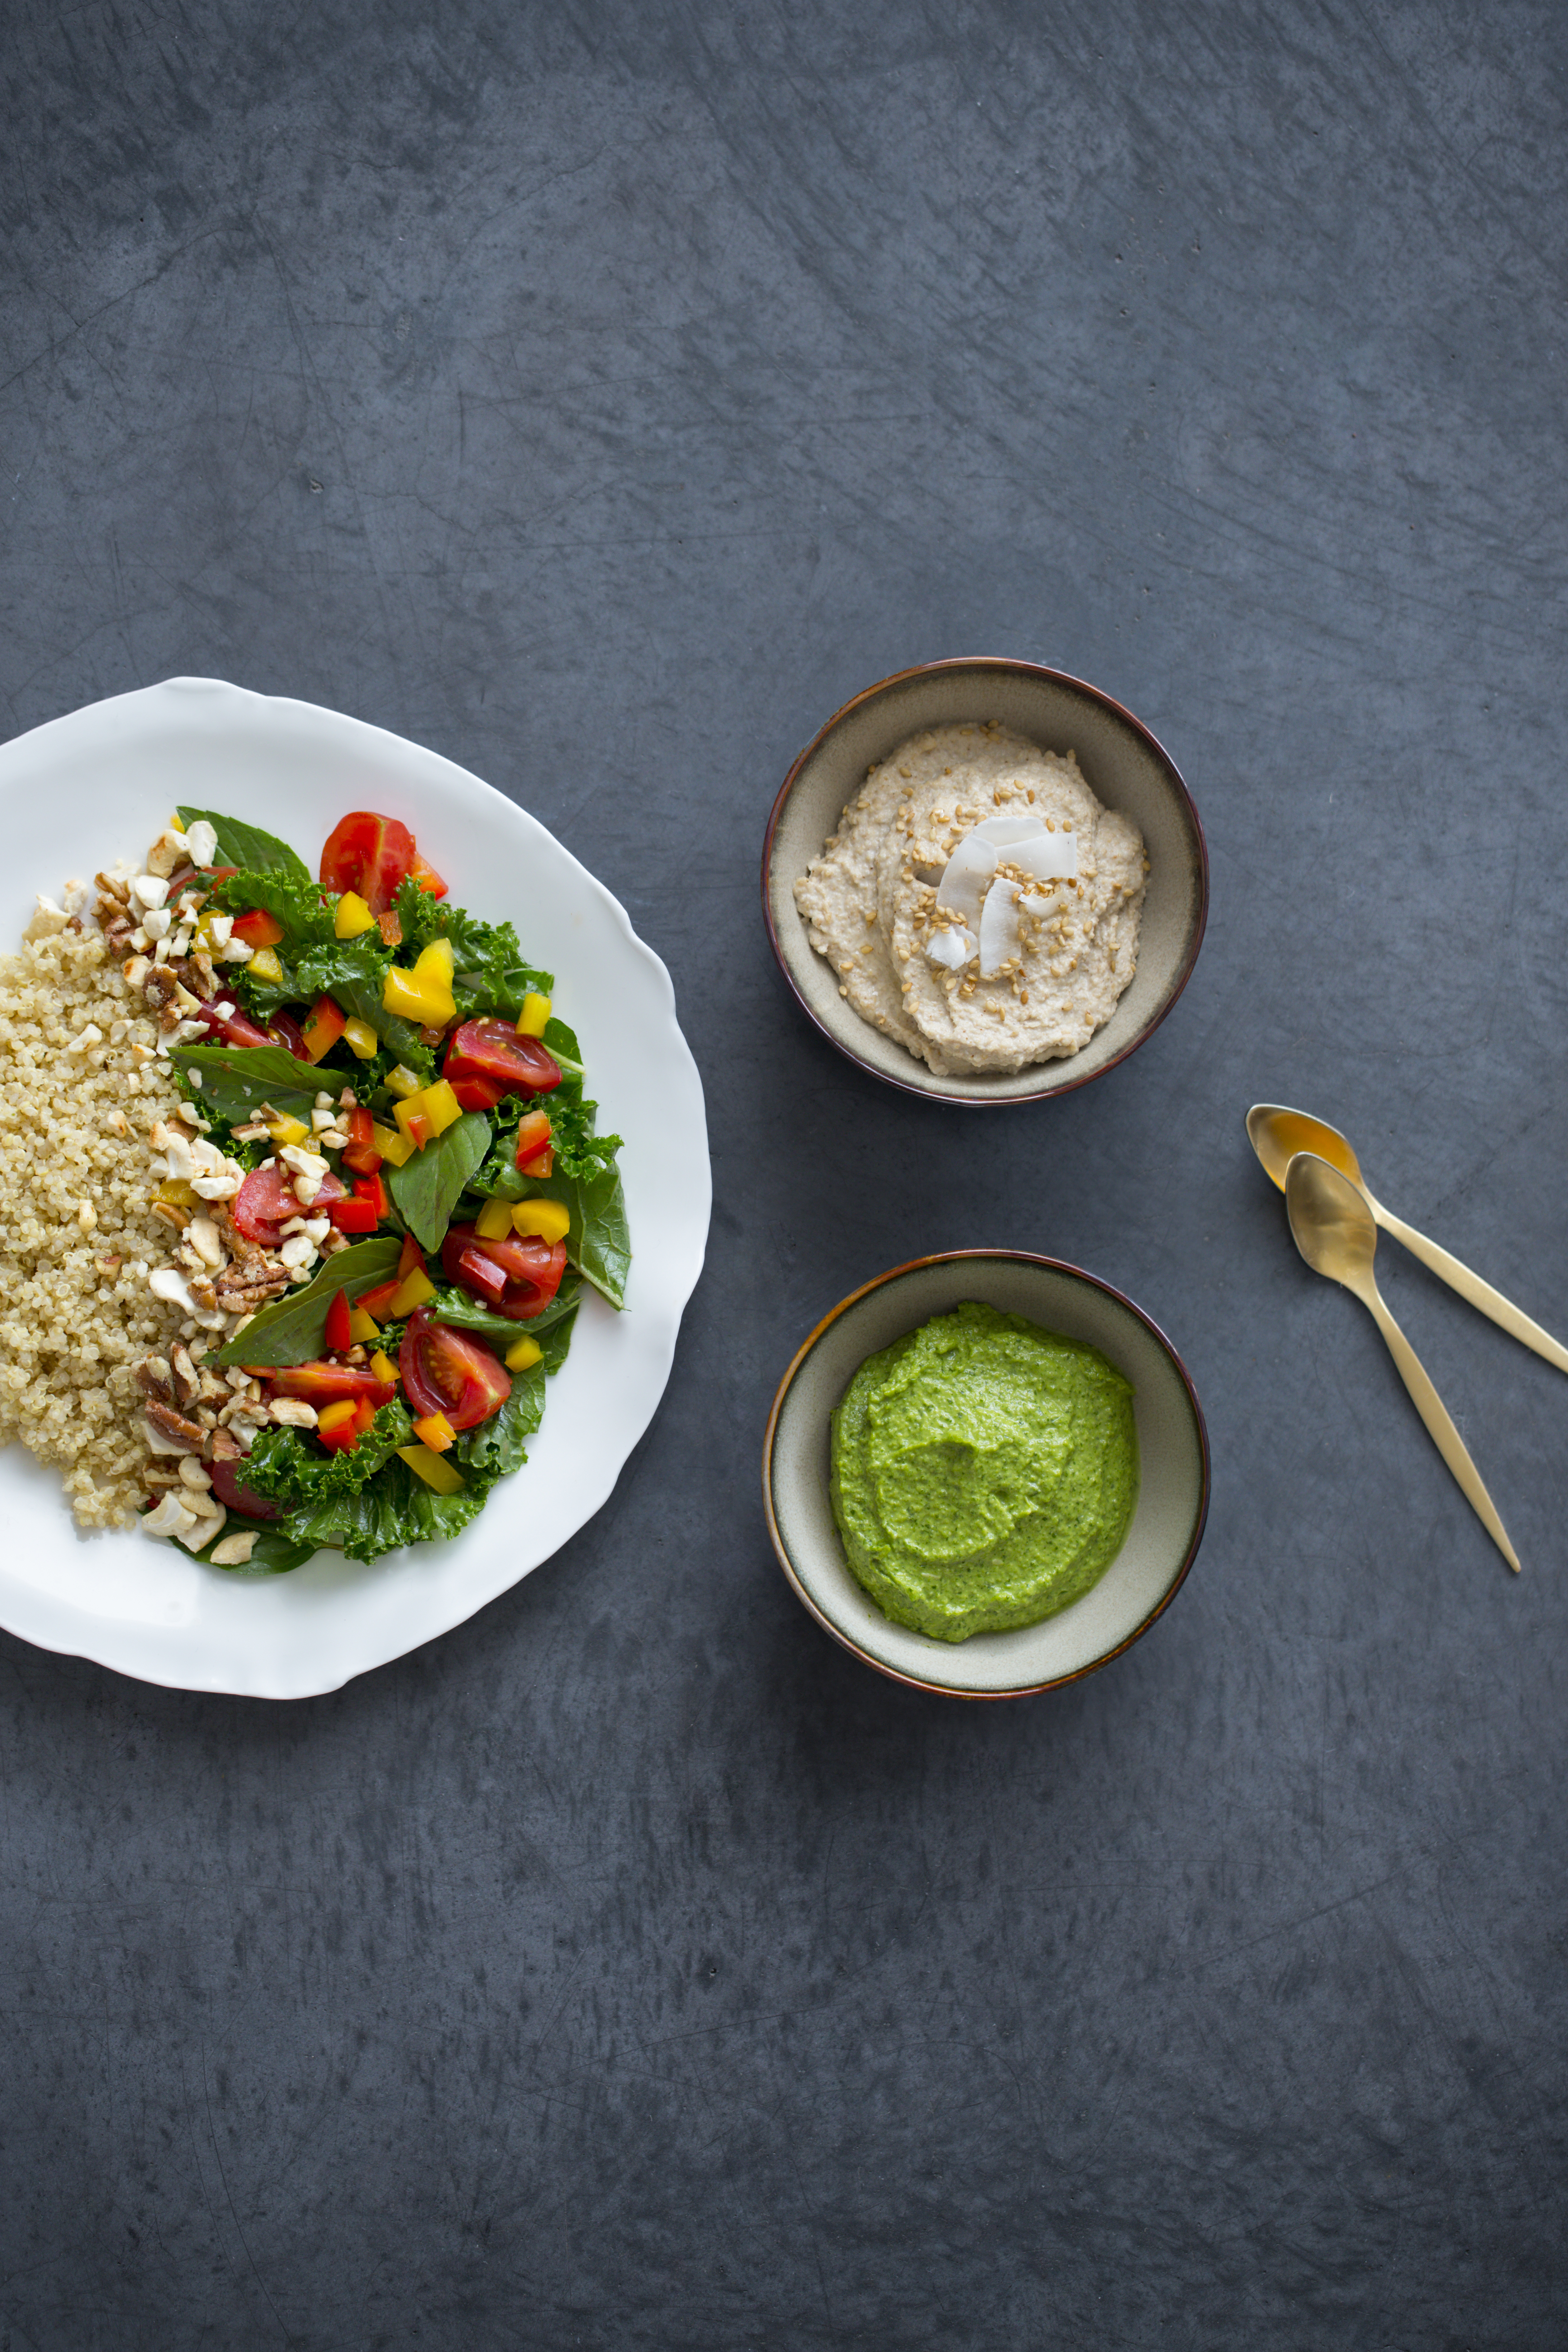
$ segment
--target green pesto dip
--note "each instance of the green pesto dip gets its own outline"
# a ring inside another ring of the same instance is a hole
[[[1123,1541],[1137,1501],[1139,1474],[1131,1384],[1097,1349],[982,1304],[965,1303],[872,1356],[858,1370],[832,1417],[831,1501],[853,1575],[890,1620],[945,1642],[1032,1624],[1077,1601],[1104,1574]]]

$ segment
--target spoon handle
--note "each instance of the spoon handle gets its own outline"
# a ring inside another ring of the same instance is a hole
[[[1463,1297],[1512,1336],[1562,1370],[1568,1372],[1568,1350],[1513,1304],[1434,1242],[1377,1205],[1373,1211],[1379,1223]]]
[[[1436,1391],[1406,1339],[1374,1288],[1363,1296],[1411,1397],[1442,1457],[1483,1524],[1513,1570],[1519,1573],[1521,1565],[1482,1479]]]

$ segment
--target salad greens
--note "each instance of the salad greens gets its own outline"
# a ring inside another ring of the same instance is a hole
[[[289,844],[222,813],[181,807],[181,824],[209,824],[222,876],[202,905],[230,919],[251,957],[216,963],[217,990],[201,1009],[207,1037],[174,1045],[170,1063],[213,1139],[248,1171],[229,1217],[269,1265],[289,1232],[307,1232],[326,1253],[205,1358],[220,1373],[244,1367],[270,1396],[301,1399],[313,1409],[257,1433],[248,1454],[226,1468],[232,1501],[225,1534],[255,1533],[248,1560],[230,1574],[287,1574],[325,1545],[368,1562],[402,1545],[449,1537],[472,1521],[499,1480],[520,1470],[570,1343],[585,1285],[622,1307],[631,1257],[615,1135],[599,1135],[578,1037],[550,1006],[552,975],[527,962],[513,925],[488,923],[449,902],[403,827],[363,814],[342,821],[329,840],[319,883]],[[450,1020],[416,1021],[387,1009],[388,973],[406,999],[422,954],[444,941],[450,949]],[[284,1148],[291,1136],[329,1170],[317,1192],[303,1189]],[[400,835],[408,853],[389,869],[384,843]],[[349,889],[366,905],[339,911]]]

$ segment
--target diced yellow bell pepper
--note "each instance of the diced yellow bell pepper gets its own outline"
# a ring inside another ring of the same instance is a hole
[[[510,1203],[498,1199],[486,1200],[476,1220],[476,1232],[481,1239],[495,1240],[509,1236],[513,1231]]]
[[[399,1129],[386,1127],[378,1122],[373,1122],[372,1138],[374,1148],[382,1159],[395,1167],[402,1167],[411,1156],[415,1148]]]
[[[526,1370],[542,1360],[542,1349],[535,1339],[526,1337],[518,1340],[507,1352],[503,1360],[507,1368],[514,1371]]]
[[[523,1010],[516,1024],[517,1034],[538,1038],[542,1037],[545,1027],[552,1014],[552,999],[550,995],[530,992],[525,994]]]
[[[462,1109],[450,1085],[441,1078],[426,1088],[421,1098],[432,1137],[437,1136],[458,1121],[463,1115]]]
[[[423,1444],[395,1449],[398,1454],[416,1475],[438,1494],[450,1495],[462,1491],[465,1483],[456,1468]]]
[[[351,1342],[367,1345],[379,1338],[380,1325],[362,1306],[352,1304],[350,1313],[350,1328]]]
[[[455,1442],[456,1433],[446,1415],[438,1412],[416,1421],[413,1424],[415,1434],[435,1454],[444,1454]]]
[[[405,1098],[422,1091],[424,1081],[400,1063],[387,1074],[384,1083],[389,1091],[397,1097]]]
[[[255,950],[247,969],[251,976],[272,985],[282,985],[284,979],[283,969],[274,949],[268,947]]]
[[[342,1034],[343,1038],[356,1056],[362,1060],[372,1059],[379,1049],[379,1040],[376,1033],[368,1021],[353,1015],[345,1022]]]
[[[435,940],[423,950],[410,970],[395,965],[388,970],[384,983],[384,1010],[424,1025],[444,1026],[456,1016],[456,1005],[452,991],[454,957],[449,940]]]
[[[395,1383],[398,1378],[397,1367],[382,1349],[378,1349],[372,1355],[370,1367],[377,1381],[385,1383]]]
[[[311,1131],[302,1121],[291,1116],[286,1115],[274,1121],[268,1122],[268,1132],[276,1147],[280,1149],[287,1146],[296,1146],[310,1142]]]
[[[321,1432],[329,1432],[353,1419],[358,1408],[354,1399],[341,1399],[321,1408],[319,1413],[317,1426]]]
[[[570,1213],[564,1204],[549,1200],[534,1199],[518,1204],[511,1210],[511,1220],[514,1231],[520,1235],[537,1235],[552,1245],[565,1239],[570,1224]]]
[[[192,1209],[196,1203],[197,1198],[189,1181],[181,1179],[167,1179],[158,1184],[153,1198],[163,1204],[183,1209]]]
[[[387,1312],[389,1319],[401,1320],[436,1295],[436,1286],[422,1268],[416,1268],[409,1273],[388,1303]]]
[[[334,932],[337,939],[343,940],[352,939],[376,926],[376,918],[360,894],[350,891],[340,896],[334,916]]]

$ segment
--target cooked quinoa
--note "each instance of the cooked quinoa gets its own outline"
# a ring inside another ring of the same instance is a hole
[[[156,1056],[158,1025],[98,930],[72,928],[64,913],[40,906],[19,952],[0,957],[0,1444],[17,1439],[43,1462],[59,1466],[75,1519],[89,1529],[131,1525],[147,1492],[142,1404],[134,1368],[151,1350],[166,1349],[180,1328],[181,1308],[149,1294],[148,1272],[167,1258],[171,1230],[150,1212],[157,1180],[146,1140],[151,1125],[174,1114],[179,1099],[166,1064]]]

